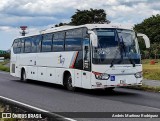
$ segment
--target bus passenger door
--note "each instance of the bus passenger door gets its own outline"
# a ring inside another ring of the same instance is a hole
[[[90,73],[91,69],[91,56],[90,43],[89,38],[85,38],[83,41],[83,63],[82,78],[82,87],[85,88],[91,88],[91,71]]]

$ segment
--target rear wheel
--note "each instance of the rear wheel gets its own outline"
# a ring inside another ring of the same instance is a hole
[[[67,74],[65,78],[65,85],[67,89],[67,90],[72,91],[76,90],[75,89],[75,87],[73,87],[72,79],[71,74]]]
[[[26,73],[24,69],[23,69],[21,73],[21,81],[26,82],[27,81],[26,77]]]

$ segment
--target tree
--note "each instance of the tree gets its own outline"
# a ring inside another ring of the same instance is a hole
[[[102,9],[92,9],[92,8],[89,10],[78,10],[77,8],[77,10],[73,16],[71,18],[71,23],[69,24],[76,25],[90,24],[97,23],[109,23],[109,20],[106,19],[106,14],[104,10]]]
[[[149,54],[147,54],[148,55],[152,56],[151,57],[156,59],[158,54],[160,51],[159,47],[158,47],[160,43],[160,16],[158,13],[157,15],[153,15],[153,16],[144,20],[143,21],[143,22],[136,25],[135,25],[134,29],[136,32],[145,34],[149,37],[151,44],[151,48],[147,50],[146,49],[145,47],[144,49],[144,46],[141,40],[139,40],[140,47],[141,51],[142,52],[146,52],[143,54],[145,54],[145,57],[147,55],[145,53],[148,53],[145,51],[148,51]]]
[[[106,14],[104,10],[102,9],[92,9],[92,8],[89,10],[78,10],[78,8],[74,15],[71,16],[71,22],[69,23],[60,23],[55,25],[55,27],[57,27],[65,25],[81,25],[86,24],[101,23],[110,23],[110,21],[106,19]]]
[[[138,31],[137,32],[145,34],[150,38],[151,44],[156,43],[160,43],[160,16],[158,13],[157,15],[153,15],[152,17],[145,19],[142,23],[135,25],[134,30]]]
[[[60,23],[55,25],[55,27],[61,27],[59,26],[69,25],[66,23],[61,23],[63,22]]]

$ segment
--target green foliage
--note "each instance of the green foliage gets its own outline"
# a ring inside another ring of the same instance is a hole
[[[142,86],[136,86],[126,87],[129,88],[134,89],[147,91],[156,92],[160,92],[160,87],[158,86],[155,87],[143,84]]]
[[[145,19],[142,23],[135,25],[134,30],[135,30],[140,33],[146,34],[150,39],[151,40],[151,44],[156,43],[160,43],[160,16],[158,13],[157,15],[153,15],[152,17]]]
[[[143,75],[145,79],[156,80],[160,80],[160,59],[159,61],[158,59],[154,61],[156,62],[155,65],[150,65],[150,61],[152,60],[148,59],[144,59],[146,60],[142,60],[143,68]]]
[[[0,54],[0,57],[4,57],[6,59],[10,59],[10,53],[3,53],[5,54]]]
[[[77,11],[71,18],[71,24],[76,25],[90,24],[97,23],[109,23],[109,22],[106,18],[106,14],[104,10],[102,9],[92,9],[92,8],[89,10],[77,10]]]
[[[0,65],[0,70],[3,71],[10,72],[10,68],[3,65]]]
[[[71,16],[71,22],[69,23],[60,23],[55,25],[55,27],[66,25],[81,25],[86,24],[101,23],[110,23],[110,21],[106,19],[106,14],[104,10],[102,9],[92,9],[92,8],[89,10],[78,10],[78,8],[74,15]]]
[[[154,87],[146,85],[143,84],[140,88],[142,90],[155,92],[160,92],[160,87],[156,86],[158,87]]]
[[[156,60],[157,56],[159,59],[159,55],[157,54],[160,54],[160,45],[159,47],[160,41],[160,16],[158,13],[157,15],[153,15],[152,17],[145,19],[142,23],[135,25],[134,29],[136,32],[145,34],[149,37],[151,44],[150,50],[149,48],[148,51],[145,47],[145,46],[141,39],[139,39],[139,43],[141,52],[144,58],[155,58]]]
[[[145,79],[158,80],[160,80],[160,70],[158,69],[144,69],[143,71],[143,75]]]
[[[10,72],[10,68],[6,66],[5,65],[10,62],[6,61],[3,61],[5,62],[0,62],[0,70],[3,71]]]
[[[58,23],[60,24],[56,24],[55,27],[61,27],[59,26],[69,25],[69,23]]]

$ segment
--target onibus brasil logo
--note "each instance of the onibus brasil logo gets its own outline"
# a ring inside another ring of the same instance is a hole
[[[58,58],[58,63],[63,65],[65,61],[65,57],[64,59],[60,53],[60,56]]]

